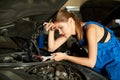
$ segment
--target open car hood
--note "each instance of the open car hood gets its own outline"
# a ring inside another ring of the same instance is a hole
[[[18,19],[21,18],[34,15],[39,15],[41,16],[41,20],[44,21],[48,20],[53,14],[55,14],[56,11],[60,9],[67,0],[8,0],[10,1],[6,0],[0,0],[0,27],[3,25],[7,25],[12,23]]]

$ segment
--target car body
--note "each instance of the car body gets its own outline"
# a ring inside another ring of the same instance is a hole
[[[89,68],[84,66],[65,61],[58,62],[52,61],[42,61],[41,55],[42,56],[50,56],[50,52],[46,50],[38,48],[37,39],[41,33],[42,35],[44,30],[43,25],[43,23],[52,19],[55,14],[62,6],[68,0],[8,0],[1,0],[0,3],[0,80],[61,80],[59,79],[66,80],[64,79],[71,80],[94,80],[92,79],[99,80],[109,80],[104,76],[103,76]]]

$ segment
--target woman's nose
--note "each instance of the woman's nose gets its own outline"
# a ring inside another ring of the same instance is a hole
[[[58,30],[60,35],[61,33],[62,35],[62,31],[60,30]]]

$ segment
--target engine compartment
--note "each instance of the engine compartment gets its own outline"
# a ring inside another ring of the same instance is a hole
[[[86,78],[80,73],[80,72],[73,68],[67,65],[62,63],[63,62],[45,62],[44,64],[31,67],[31,68],[26,71],[27,73],[33,75],[37,75],[38,79],[39,77],[44,79],[45,80],[82,80]]]

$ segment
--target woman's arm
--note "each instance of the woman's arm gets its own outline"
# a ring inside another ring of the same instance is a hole
[[[48,51],[52,52],[56,50],[58,48],[68,39],[70,35],[66,36],[68,35],[64,36],[62,36],[58,37],[55,41],[55,33],[56,25],[55,27],[54,23],[50,22],[52,23],[44,23],[45,25],[46,31],[48,31]]]
[[[68,37],[62,36],[58,37],[55,41],[54,35],[54,31],[49,31],[48,38],[48,51],[53,52],[54,51],[58,48],[64,43],[65,43],[65,40],[66,42],[69,37],[68,35]]]
[[[92,25],[92,24],[88,26],[86,30],[86,35],[88,43],[88,57],[86,58],[82,57],[78,57],[68,56],[66,59],[73,62],[83,65],[90,67],[94,67],[95,63],[96,63],[97,53],[97,34],[96,30],[95,25]]]
[[[86,30],[86,34],[88,43],[88,57],[87,58],[85,57],[76,57],[67,55],[60,52],[53,54],[53,59],[55,59],[57,61],[63,60],[67,60],[72,62],[86,66],[91,67],[91,68],[94,67],[95,63],[96,63],[97,53],[97,35],[96,37],[97,33],[96,30],[95,25],[89,25]]]

